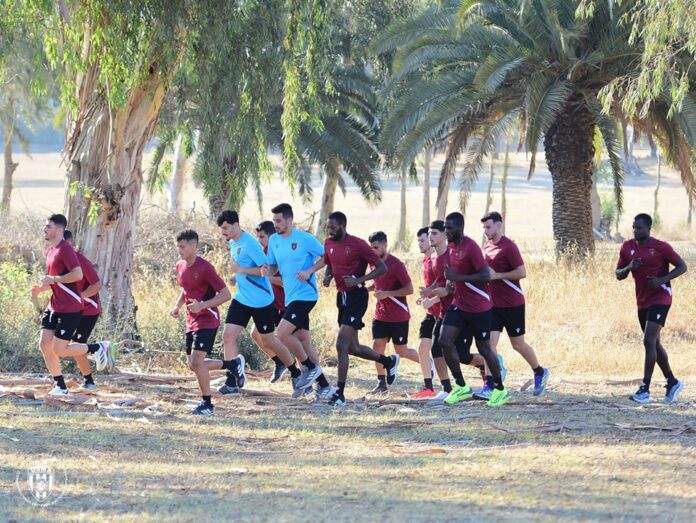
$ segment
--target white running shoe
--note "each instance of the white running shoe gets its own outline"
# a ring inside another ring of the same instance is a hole
[[[56,386],[50,391],[48,393],[49,396],[65,396],[69,395],[69,390],[66,388],[64,389],[60,387]]]

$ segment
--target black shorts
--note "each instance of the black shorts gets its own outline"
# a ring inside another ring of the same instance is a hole
[[[210,328],[208,329],[200,329],[196,331],[187,332],[185,335],[185,344],[186,354],[190,355],[193,350],[205,352],[206,354],[210,354],[214,344],[218,328]]]
[[[492,325],[491,330],[502,333],[504,328],[510,338],[525,335],[525,304],[519,306],[503,308],[492,308]]]
[[[368,290],[364,287],[360,287],[350,291],[342,291],[338,292],[336,301],[338,310],[338,322],[339,326],[343,325],[347,325],[358,330],[362,329],[365,325],[362,321],[364,315],[367,310],[369,299]]]
[[[432,339],[436,321],[436,317],[427,313],[420,325],[419,332],[419,339]]]
[[[282,319],[285,311],[274,307],[275,313],[274,322],[274,326],[277,327]]]
[[[236,300],[233,300],[228,309],[225,323],[230,324],[238,325],[246,328],[249,322],[250,318],[253,318],[257,331],[263,334],[274,332],[275,328],[275,320],[276,310],[272,304],[258,308],[252,307],[242,304]]]
[[[43,315],[41,322],[41,328],[54,331],[54,336],[59,339],[70,341],[75,333],[82,317],[82,312],[66,313],[60,313],[48,310],[46,310]]]
[[[282,318],[291,323],[299,330],[309,330],[309,315],[311,311],[315,306],[317,302],[315,301],[306,301],[299,300],[291,302],[288,306]]]
[[[470,351],[473,339],[473,336],[466,330],[462,330],[456,340],[455,343],[461,362],[465,364],[470,363],[473,358]],[[444,356],[439,340],[440,333],[443,320],[444,319],[438,318],[435,322],[432,335],[432,340],[431,355],[435,358]]]
[[[409,321],[395,322],[387,322],[374,319],[372,323],[372,332],[373,340],[384,339],[391,340],[394,345],[407,345],[408,341]]]
[[[97,322],[99,315],[97,314],[88,316],[84,315],[82,316],[75,332],[71,340],[80,343],[87,343],[88,340]]]
[[[649,321],[661,325],[663,328],[670,308],[670,305],[655,304],[643,309],[638,309],[638,317],[641,329],[644,333],[646,326],[646,322]]]
[[[476,341],[480,341],[489,340],[492,322],[492,314],[491,310],[478,313],[472,313],[463,311],[456,307],[451,307],[447,311],[443,320],[443,325],[451,326],[460,329],[460,332],[472,333]]]

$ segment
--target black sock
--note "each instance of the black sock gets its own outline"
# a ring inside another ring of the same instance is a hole
[[[651,383],[651,379],[645,379],[644,377],[643,381],[643,385],[645,388],[645,390],[649,391],[650,383]]]
[[[54,376],[53,378],[55,382],[56,386],[62,389],[67,389],[64,378],[62,375],[57,375],[59,376]]]
[[[301,362],[303,366],[305,366],[310,369],[314,369],[316,366],[308,357],[306,360]]]
[[[337,385],[337,389],[336,393],[341,397],[343,397],[344,394],[345,382],[338,382]]]
[[[500,383],[494,383],[494,388],[498,390],[504,390],[504,386],[501,381]]]
[[[100,347],[101,347],[99,343],[89,343],[91,344],[87,344],[87,349],[89,354],[93,354],[99,351]]]
[[[453,376],[457,385],[460,386],[464,387],[465,385],[465,381],[461,372],[455,372],[457,373],[453,373]]]
[[[443,379],[445,380],[441,380],[441,383],[444,391],[448,393],[450,393],[452,390],[451,381],[448,379]]]
[[[383,355],[381,355],[379,360],[377,361],[385,367],[385,369],[389,369],[393,367],[394,363],[391,357],[387,357]]]
[[[224,369],[230,371],[234,371],[236,367],[234,360],[223,360],[222,365],[222,369]]]
[[[675,377],[672,371],[665,373],[665,377],[667,380],[667,384],[670,385],[671,385],[677,382],[678,381]]]
[[[433,379],[431,378],[424,378],[424,386],[425,388],[430,390],[433,391]]]
[[[475,367],[479,370],[483,381],[487,383],[487,376],[484,365],[479,365]]]
[[[211,399],[211,395],[203,395],[202,398],[205,404],[210,405],[212,405]]]
[[[317,382],[321,388],[326,388],[330,386],[330,385],[323,373],[317,378]]]
[[[296,377],[300,376],[301,372],[298,368],[294,362],[292,362],[294,363],[287,367],[290,372],[290,373],[293,378],[298,378]]]
[[[493,389],[494,387],[494,381],[492,377],[493,376],[486,376],[485,381],[489,389]]]
[[[541,366],[536,367],[538,368],[533,369],[535,376],[543,376],[544,372],[544,368]]]
[[[230,387],[237,387],[237,377],[235,372],[231,370],[228,370],[226,374],[226,380],[225,384]]]
[[[277,365],[283,365],[284,367],[284,364],[281,359],[277,356],[275,356],[271,358],[275,363]]]
[[[386,380],[386,376],[384,375],[378,375],[378,382],[380,387],[382,387],[386,388],[387,386]]]
[[[93,385],[94,383],[93,377],[91,373],[83,376],[84,380],[84,384],[89,385]]]

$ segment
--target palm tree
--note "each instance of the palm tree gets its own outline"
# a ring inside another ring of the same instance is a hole
[[[394,99],[383,129],[384,140],[392,144],[403,163],[408,163],[446,129],[448,133],[448,146],[439,185],[448,184],[463,153],[461,208],[465,206],[469,188],[476,179],[485,157],[493,150],[499,137],[523,120],[526,146],[530,154],[530,177],[534,171],[538,143],[543,139],[545,155],[553,184],[553,227],[557,253],[594,252],[590,197],[592,182],[595,128],[599,129],[611,164],[619,209],[623,173],[616,120],[621,117],[629,118],[633,127],[653,133],[664,152],[667,159],[680,170],[684,184],[691,193],[695,192],[690,149],[696,145],[696,99],[691,91],[673,117],[669,116],[671,101],[668,93],[662,93],[638,115],[620,115],[621,92],[612,81],[639,72],[642,42],[628,42],[632,28],[620,22],[635,2],[627,0],[619,4],[598,2],[593,12],[584,18],[576,17],[579,0],[463,0],[429,8],[419,16],[394,25],[373,43],[376,52],[398,51],[390,88],[402,94]],[[611,85],[607,112],[601,102],[602,89]]]

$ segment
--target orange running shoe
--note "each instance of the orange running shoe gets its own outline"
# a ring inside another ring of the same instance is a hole
[[[435,398],[436,394],[433,390],[424,387],[421,391],[412,395],[412,399],[431,399]]]

